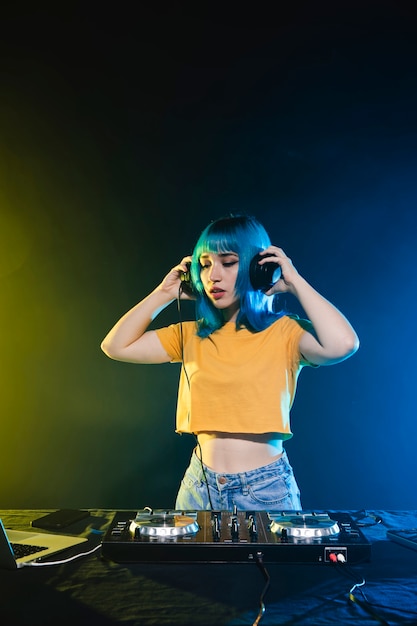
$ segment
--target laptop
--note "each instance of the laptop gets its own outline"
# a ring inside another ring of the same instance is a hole
[[[62,551],[73,546],[86,542],[86,538],[56,534],[33,531],[6,530],[0,518],[0,569],[9,569],[11,570],[23,567],[23,565]]]

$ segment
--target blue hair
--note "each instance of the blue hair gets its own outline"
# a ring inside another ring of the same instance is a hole
[[[263,225],[254,217],[240,214],[235,216],[231,214],[210,223],[202,232],[195,246],[192,257],[191,270],[191,276],[196,295],[197,334],[201,337],[206,337],[224,325],[225,321],[222,312],[213,305],[205,293],[200,276],[201,265],[199,261],[202,254],[209,252],[217,254],[228,252],[235,252],[239,258],[239,266],[236,284],[236,292],[240,299],[240,308],[236,321],[236,330],[244,326],[253,332],[258,332],[266,328],[285,313],[276,309],[276,296],[266,296],[263,292],[253,289],[249,276],[249,268],[251,259],[258,253],[268,247],[272,243]]]

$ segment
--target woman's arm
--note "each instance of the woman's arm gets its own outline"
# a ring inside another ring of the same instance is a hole
[[[342,313],[311,286],[297,271],[289,258],[285,254],[282,249],[271,246],[261,254],[268,254],[268,258],[264,262],[271,261],[271,255],[281,267],[282,274],[280,279],[266,295],[271,295],[275,293],[286,292],[292,293],[299,301],[309,319],[312,323],[316,336],[306,332],[301,336],[299,347],[301,352],[306,359],[312,363],[322,365],[328,365],[342,361],[353,355],[359,349],[359,338],[349,322]]]
[[[318,365],[328,365],[340,362],[352,356],[359,349],[359,338],[349,322],[340,311],[320,294],[300,276],[294,285],[294,292],[312,324],[316,333],[316,337],[306,331],[301,337],[299,347],[300,351],[307,360]]]
[[[102,341],[101,348],[106,355],[116,360],[140,363],[158,363],[169,362],[171,359],[162,346],[155,331],[146,331],[152,320],[173,301],[178,297],[181,273],[187,270],[186,262],[191,259],[187,256],[182,262],[171,270],[158,287],[125,314],[114,326]],[[181,298],[190,299],[187,294],[181,292]]]

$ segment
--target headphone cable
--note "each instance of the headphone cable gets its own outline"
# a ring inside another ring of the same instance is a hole
[[[184,347],[183,326],[183,322],[181,312],[180,296],[182,291],[182,283],[181,283],[178,291],[177,306],[179,322],[180,335],[181,357],[182,368],[184,372],[186,378],[189,391],[191,392],[191,388],[189,376],[184,362]],[[206,485],[208,498],[210,507],[210,510],[214,510],[211,498],[207,477],[203,460],[202,450],[201,445],[196,434],[193,432],[199,451],[199,456],[197,453],[197,458],[199,459],[204,479]]]

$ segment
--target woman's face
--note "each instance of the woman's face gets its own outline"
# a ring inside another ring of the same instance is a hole
[[[208,252],[201,255],[199,260],[200,266],[200,277],[204,287],[205,293],[215,307],[224,311],[225,317],[229,322],[235,318],[239,309],[239,298],[236,293],[235,287],[239,266],[239,258],[237,254],[231,251],[217,254],[212,252]]]

